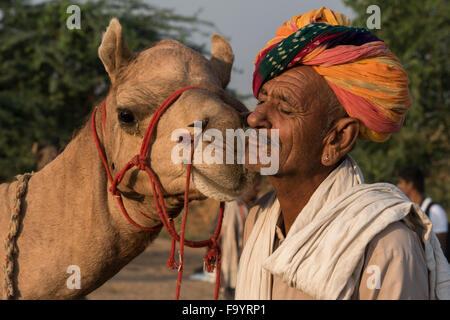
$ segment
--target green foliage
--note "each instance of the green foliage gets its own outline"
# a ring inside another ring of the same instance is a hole
[[[431,0],[416,0],[412,1],[394,0],[390,1],[372,0],[344,0],[345,4],[353,8],[357,15],[352,25],[366,27],[366,20],[371,15],[366,13],[367,6],[378,5],[381,10],[381,30],[371,30],[389,45],[392,52],[397,55],[402,62],[410,78],[410,88],[413,98],[413,105],[406,119],[404,127],[383,144],[360,142],[352,153],[357,160],[369,182],[380,181],[396,182],[396,170],[408,166],[419,166],[428,176],[426,183],[426,192],[450,211],[450,165],[449,124],[450,120],[449,105],[449,43],[450,39],[449,30],[450,5],[449,1]]]
[[[11,0],[0,2],[0,180],[9,180],[16,174],[35,169],[35,161],[31,153],[31,146],[35,140],[42,146],[51,145],[62,147],[70,141],[73,131],[84,123],[88,114],[107,92],[109,80],[97,53],[101,41],[101,37],[112,17],[118,17],[123,27],[125,37],[131,50],[138,51],[150,46],[152,42],[167,38],[177,39],[194,48],[201,51],[202,47],[189,42],[190,35],[212,25],[193,16],[181,16],[168,9],[156,8],[140,0],[122,1],[118,0],[76,1],[55,0],[49,1],[20,1]],[[81,10],[81,29],[68,30],[66,20],[73,14],[65,12],[72,3],[78,5]]]

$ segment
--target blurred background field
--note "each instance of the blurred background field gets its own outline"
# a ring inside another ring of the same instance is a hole
[[[166,268],[165,264],[169,256],[171,242],[168,238],[160,237],[153,243],[139,256],[126,266],[117,274],[98,289],[93,292],[86,297],[89,300],[173,300],[175,296],[177,280],[177,270],[173,270]],[[208,282],[191,280],[188,276],[192,275],[197,268],[202,265],[202,259],[205,253],[204,249],[193,249],[186,246],[185,253],[185,262],[180,295],[180,300],[210,300],[214,298],[215,284]]]

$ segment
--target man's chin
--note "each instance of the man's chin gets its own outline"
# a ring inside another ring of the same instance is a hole
[[[267,170],[270,166],[269,165],[253,164],[244,164],[244,167],[248,169],[249,171],[256,172],[261,175],[270,177],[271,176],[278,176],[280,172],[277,170],[276,172],[270,173],[270,171],[267,171]],[[265,168],[266,170],[262,170]]]

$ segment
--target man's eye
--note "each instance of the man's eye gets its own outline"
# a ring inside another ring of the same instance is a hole
[[[261,101],[257,101],[257,105],[263,104],[265,102],[263,101],[259,100]]]
[[[284,114],[288,115],[292,114],[292,112],[288,110],[282,109],[281,108],[281,112]]]

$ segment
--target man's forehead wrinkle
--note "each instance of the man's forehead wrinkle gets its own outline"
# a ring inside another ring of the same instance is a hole
[[[289,79],[285,78],[281,78],[269,84],[267,90],[262,94],[268,95],[274,98],[289,102],[291,104],[296,104],[300,103],[309,96],[307,86],[297,82],[294,78]]]
[[[303,72],[295,69],[291,69],[293,71],[284,73],[281,77],[277,78],[279,82],[290,83],[298,87],[306,87],[312,84],[317,79],[314,79]]]
[[[275,98],[290,103],[288,104],[294,105],[299,103],[302,101],[297,101],[302,95],[302,93],[297,90],[297,88],[296,87],[295,89],[290,86],[280,85],[274,87],[270,95]]]
[[[309,66],[298,66],[286,71],[277,77],[266,82],[260,89],[260,95],[287,101],[291,105],[296,108],[300,107],[302,112],[315,110],[317,112],[334,113],[336,105],[340,106],[339,102],[336,103],[332,96],[330,98],[330,92],[333,93],[331,89],[323,77],[318,74]]]

